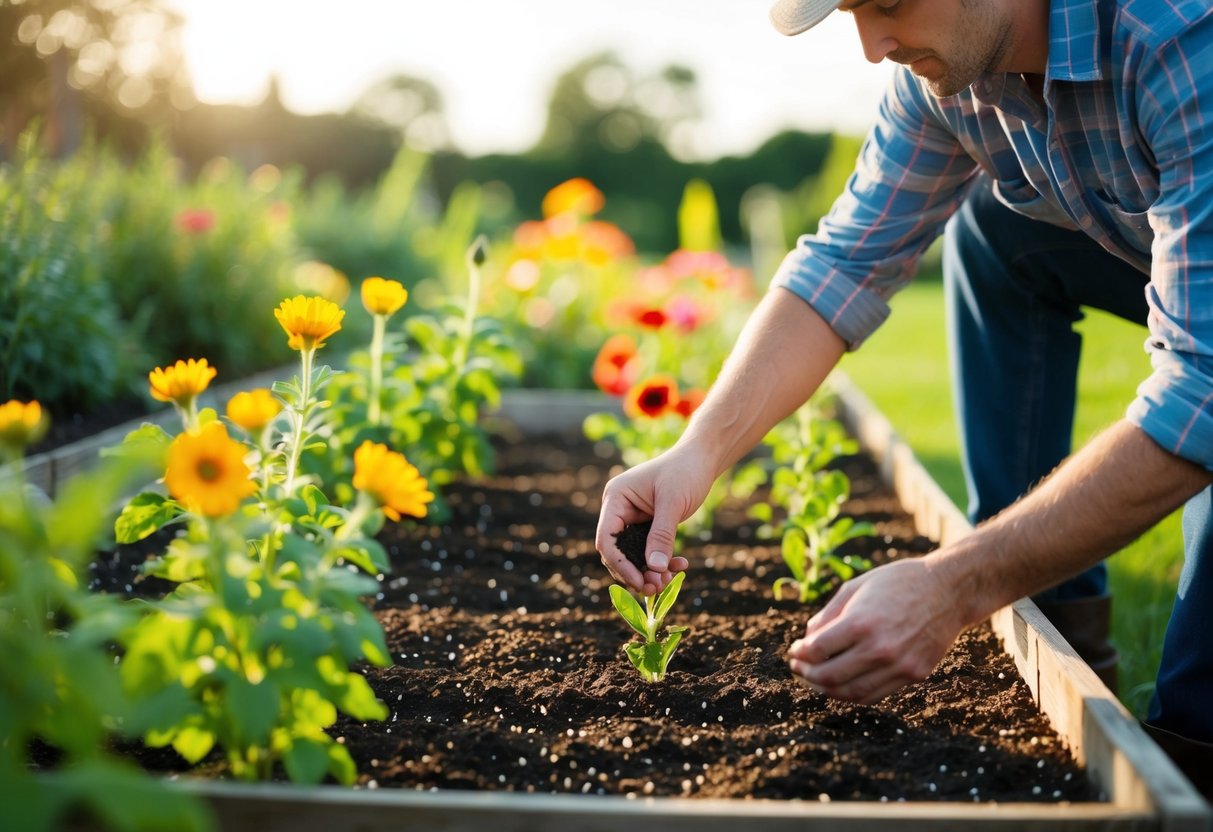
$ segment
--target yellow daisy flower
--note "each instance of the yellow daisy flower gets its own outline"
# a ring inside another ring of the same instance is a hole
[[[408,462],[402,454],[392,451],[385,445],[366,440],[354,453],[355,472],[353,483],[355,488],[374,497],[381,506],[386,516],[393,520],[398,520],[405,514],[423,518],[427,512],[427,504],[434,499],[434,494],[429,491],[427,482],[420,474],[417,468]]]
[[[207,358],[199,359],[179,360],[173,365],[155,369],[149,373],[150,393],[156,400],[173,403],[187,410],[195,398],[206,389],[217,373],[216,369],[208,365]]]
[[[247,449],[244,445],[230,438],[222,423],[215,421],[208,424],[196,432],[186,432],[176,437],[169,447],[165,482],[172,497],[188,507],[192,511],[210,517],[219,517],[234,513],[244,498],[256,491],[256,485],[250,478],[250,469],[244,461]]]
[[[333,302],[318,296],[308,297],[298,295],[292,298],[284,300],[274,312],[276,318],[287,334],[289,347],[298,350],[309,350],[323,347],[327,338],[341,329],[341,323],[345,313]]]
[[[45,434],[49,423],[44,417],[40,403],[36,401],[25,403],[15,400],[11,400],[0,405],[0,444],[18,451],[39,441]]]
[[[281,404],[268,389],[260,388],[235,394],[229,401],[226,408],[227,417],[235,424],[252,435],[258,433],[276,417],[281,410]]]
[[[400,282],[376,276],[366,278],[361,285],[361,293],[362,301],[367,311],[374,315],[390,316],[400,309],[406,302],[408,297],[408,292]]]

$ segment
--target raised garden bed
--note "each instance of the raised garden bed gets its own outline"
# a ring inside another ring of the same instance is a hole
[[[606,576],[591,546],[598,498],[611,462],[606,454],[566,438],[553,447],[523,436],[503,450],[500,475],[450,492],[456,518],[446,527],[399,528],[388,542],[394,567],[377,602],[396,666],[367,674],[393,713],[384,724],[338,723],[338,731],[360,764],[362,790],[195,781],[183,786],[210,796],[223,829],[472,829],[617,829],[641,820],[675,828],[869,829],[907,823],[919,829],[1032,828],[1197,830],[1210,827],[1208,808],[1028,601],[1004,610],[966,636],[930,679],[876,709],[832,703],[792,682],[782,656],[809,612],[790,601],[772,602],[769,584],[782,573],[776,548],[758,540],[738,507],[721,515],[721,531],[691,551],[693,571],[669,621],[692,627],[664,683],[644,684],[621,655],[627,629],[609,606]],[[917,555],[968,527],[871,407],[840,378],[844,416],[871,456],[850,463],[854,497],[846,510],[878,523],[880,536],[864,553],[873,558]],[[597,398],[519,394],[506,403],[506,420],[551,431],[577,424]],[[909,516],[882,482],[892,482]]]

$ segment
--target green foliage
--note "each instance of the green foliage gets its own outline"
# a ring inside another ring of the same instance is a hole
[[[54,502],[22,483],[15,469],[0,470],[0,656],[0,777],[0,800],[6,826],[31,832],[57,829],[78,811],[111,830],[211,829],[203,804],[163,785],[105,752],[106,739],[117,730],[129,736],[142,714],[157,706],[153,698],[124,692],[111,646],[125,639],[138,620],[137,611],[113,597],[87,591],[87,566],[101,533],[104,513],[97,508],[112,505],[120,493],[152,472],[147,459],[137,454],[114,460],[67,483]],[[27,756],[38,742],[62,755],[52,767],[38,774]]]
[[[103,201],[94,187],[92,167],[84,162],[56,166],[36,152],[33,132],[23,136],[20,151],[10,165],[0,165],[0,309],[0,400],[36,398],[54,412],[88,408],[121,396],[136,365],[144,360],[135,341],[128,341],[105,270],[106,250],[100,220]]]
[[[827,468],[840,455],[855,453],[859,447],[839,422],[821,417],[811,404],[803,407],[791,418],[781,423],[763,439],[771,451],[771,502],[757,504],[750,509],[751,516],[764,521],[760,536],[780,536],[782,557],[793,576],[778,578],[773,585],[773,594],[779,599],[783,586],[794,588],[801,603],[813,602],[830,589],[835,580],[848,580],[859,571],[870,568],[870,562],[858,556],[839,554],[838,549],[849,540],[874,535],[875,527],[870,523],[838,516],[850,493],[850,481],[842,471]],[[745,479],[755,482],[763,477],[764,461],[757,460],[746,467]],[[775,505],[784,508],[785,516],[777,528],[773,526]]]
[[[225,159],[214,160],[194,183],[180,180],[180,166],[163,143],[155,143],[133,168],[120,164],[111,154],[99,153],[91,163],[95,169],[93,185],[104,199],[103,221],[108,233],[105,282],[113,288],[127,331],[125,336],[144,346],[156,366],[183,358],[205,357],[229,379],[286,362],[290,354],[275,328],[264,324],[263,310],[273,307],[282,296],[292,294],[291,277],[297,251],[289,220],[290,204],[297,199],[297,179],[267,167],[248,175]],[[87,157],[75,156],[64,165],[91,164]]]
[[[350,356],[351,372],[341,374],[331,385],[333,403],[327,417],[331,426],[325,442],[303,457],[306,470],[328,484],[338,502],[348,501],[353,492],[351,461],[353,449],[367,440],[409,450],[408,459],[440,494],[430,511],[440,518],[446,514],[439,490],[460,474],[479,476],[493,471],[494,452],[480,417],[500,405],[502,387],[522,374],[522,364],[513,337],[497,319],[477,315],[480,291],[480,265],[469,262],[467,296],[461,303],[449,300],[433,310],[403,319],[402,331],[385,332],[381,340]],[[376,352],[379,356],[381,383],[375,384]],[[371,396],[379,395],[378,410],[371,407]]]
[[[676,600],[686,574],[679,572],[662,591],[654,596],[645,596],[643,608],[629,591],[617,584],[610,585],[609,590],[614,607],[624,620],[644,639],[643,643],[629,643],[624,646],[625,654],[646,682],[658,682],[664,679],[669,662],[685,634],[690,630],[685,626],[673,626],[666,629],[666,638],[659,639],[658,634],[668,613]]]
[[[326,733],[341,711],[361,720],[382,719],[387,713],[362,676],[348,668],[359,662],[387,665],[389,658],[380,623],[361,599],[379,590],[374,576],[390,569],[386,553],[373,537],[384,521],[375,496],[359,493],[351,509],[331,504],[319,486],[298,474],[298,458],[327,426],[321,394],[333,371],[314,365],[314,349],[303,349],[299,377],[273,385],[283,410],[259,436],[256,451],[237,444],[242,456],[256,461],[256,493],[228,515],[207,516],[191,511],[189,502],[147,491],[128,502],[114,527],[119,541],[139,540],[170,522],[185,522],[187,533],[172,540],[160,557],[147,563],[144,572],[178,584],[163,600],[145,602],[145,613],[123,640],[122,678],[126,692],[150,702],[130,723],[151,747],[170,745],[192,764],[219,748],[237,779],[268,779],[279,762],[293,781],[316,783],[327,776],[348,784],[357,774],[347,751]],[[130,434],[121,453],[169,444],[166,432],[146,427]],[[213,410],[198,414],[201,426],[216,420]],[[167,447],[171,466],[175,446]]]

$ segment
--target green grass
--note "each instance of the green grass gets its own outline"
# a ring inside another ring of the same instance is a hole
[[[887,417],[931,474],[961,508],[966,504],[948,377],[942,285],[938,280],[920,280],[893,298],[891,319],[858,351],[843,358],[842,368]],[[1135,715],[1144,716],[1158,665],[1162,639],[1183,557],[1178,511],[1108,561],[1114,599],[1113,639],[1121,653],[1121,699]],[[1145,329],[1101,312],[1093,312],[1078,326],[1084,338],[1075,429],[1075,448],[1122,416],[1139,382],[1151,371],[1143,347]]]

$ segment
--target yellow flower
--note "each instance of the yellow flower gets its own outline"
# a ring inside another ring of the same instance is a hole
[[[335,303],[318,296],[308,297],[299,295],[281,302],[274,314],[288,336],[288,344],[290,348],[298,350],[308,350],[323,347],[326,339],[341,329],[341,322],[345,313]]]
[[[18,451],[38,441],[45,435],[48,425],[39,402],[33,400],[25,404],[14,399],[0,405],[0,443]]]
[[[268,389],[261,388],[250,391],[239,392],[230,399],[227,405],[226,414],[232,422],[251,434],[258,433],[273,420],[281,410],[281,405]]]
[[[374,315],[390,316],[400,309],[406,302],[408,297],[408,292],[400,282],[375,276],[366,278],[361,285],[361,293],[362,301],[367,311]]]
[[[216,369],[209,366],[207,360],[203,359],[178,360],[174,365],[155,369],[149,373],[150,391],[152,397],[160,401],[174,403],[183,408],[188,408],[194,399],[208,387],[209,383],[217,374]]]
[[[256,484],[250,478],[250,470],[244,460],[247,450],[245,446],[229,437],[222,423],[215,421],[208,424],[196,432],[186,432],[175,438],[169,448],[165,482],[172,497],[185,505],[192,511],[211,517],[225,516],[235,511],[242,500],[256,490]]]
[[[417,468],[408,462],[402,454],[392,451],[385,445],[366,440],[354,453],[355,471],[353,482],[355,488],[375,498],[382,507],[385,515],[393,520],[398,520],[405,514],[423,518],[427,512],[427,504],[434,499],[434,494],[429,491],[427,482],[420,474]]]

